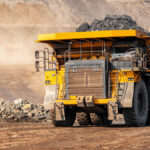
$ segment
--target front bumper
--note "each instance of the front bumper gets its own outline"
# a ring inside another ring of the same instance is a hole
[[[109,101],[116,101],[116,99],[95,99],[94,102],[94,104],[100,105],[104,105],[108,104]],[[77,105],[77,100],[57,100],[54,102],[58,103],[56,102],[61,102],[65,105]]]

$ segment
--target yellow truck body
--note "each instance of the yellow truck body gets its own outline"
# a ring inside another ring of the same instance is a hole
[[[72,126],[76,115],[80,125],[90,124],[97,125],[100,120],[104,122],[116,121],[120,119],[125,120],[126,124],[140,126],[145,125],[148,119],[149,105],[149,95],[150,57],[150,36],[143,32],[135,30],[111,30],[107,31],[76,32],[65,33],[45,34],[40,34],[35,42],[46,43],[53,49],[51,51],[47,49],[43,50],[44,59],[43,59],[45,75],[45,85],[50,87],[51,86],[55,87],[55,90],[51,107],[52,116],[54,125],[59,126]],[[36,51],[36,58],[40,59],[39,51]],[[39,68],[39,62],[37,59],[36,65],[37,71]],[[53,98],[47,94],[46,99]],[[51,93],[50,89],[47,93]],[[130,121],[132,117],[133,121]]]

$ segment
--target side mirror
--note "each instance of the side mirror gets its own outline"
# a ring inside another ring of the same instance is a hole
[[[38,59],[40,58],[40,54],[39,51],[35,51],[35,58]]]
[[[39,67],[40,69],[39,62],[40,61],[36,61],[35,64],[36,71],[39,72]]]

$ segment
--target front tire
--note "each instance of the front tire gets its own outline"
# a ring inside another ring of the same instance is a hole
[[[146,123],[148,115],[148,96],[145,83],[143,82],[145,81],[141,81],[137,83],[136,84],[135,89],[134,89],[133,106],[134,107],[130,108],[123,109],[124,118],[127,125],[130,126],[144,126]]]

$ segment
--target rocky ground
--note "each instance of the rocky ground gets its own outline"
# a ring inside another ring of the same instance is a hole
[[[5,149],[18,150],[24,149],[29,150],[39,150],[37,149],[44,150],[80,150],[80,149],[85,150],[109,150],[107,149],[114,150],[120,150],[135,149],[146,150],[150,149],[150,132],[149,134],[150,126],[138,128],[132,127],[134,128],[118,127],[79,127],[65,128],[61,127],[59,128],[53,127],[48,123],[0,123],[0,149],[5,150]]]
[[[29,121],[37,122],[42,121],[46,121],[49,117],[49,111],[45,110],[42,104],[44,99],[44,75],[42,71],[40,73],[36,73],[33,65],[15,65],[1,64],[0,67],[0,117],[0,121],[15,122],[24,121],[22,122]]]
[[[0,104],[0,121],[9,122],[35,122],[48,121],[50,117],[49,112],[49,110],[45,110],[43,105],[41,104],[34,104],[30,103],[26,100],[18,99],[15,100],[11,102],[7,101],[1,101]]]

